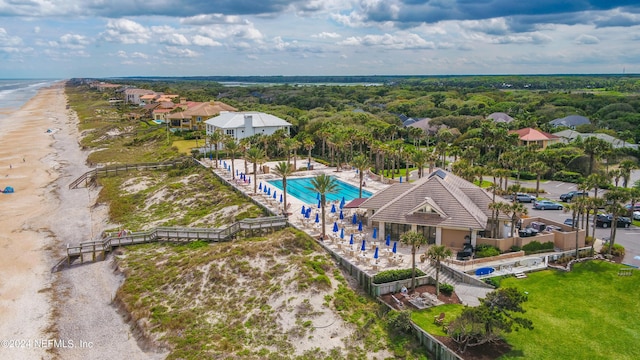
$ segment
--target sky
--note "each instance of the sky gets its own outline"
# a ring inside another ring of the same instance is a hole
[[[0,78],[54,78],[144,76],[269,75],[438,75],[640,73],[640,2],[634,0],[278,0],[0,0]]]

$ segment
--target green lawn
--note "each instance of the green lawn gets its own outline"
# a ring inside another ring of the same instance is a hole
[[[178,140],[174,141],[172,145],[178,148],[179,153],[183,153],[189,155],[191,150],[191,149],[196,147],[196,140],[194,139],[192,140]],[[202,146],[205,142],[199,140],[198,145]]]
[[[395,178],[399,178],[401,175],[403,178],[403,180],[406,179],[406,168],[403,167],[399,169],[399,172],[397,168],[396,171]],[[383,173],[384,176],[388,178],[392,177],[391,176],[391,171],[389,170],[385,170]],[[410,172],[417,170],[418,169],[414,167],[410,167],[409,169],[409,173]]]
[[[527,312],[523,315],[533,321],[534,330],[513,331],[505,337],[514,350],[499,359],[534,359],[538,360],[551,359],[640,359],[640,287],[640,270],[634,272],[633,276],[618,276],[618,270],[621,265],[598,261],[591,261],[575,265],[574,270],[568,273],[551,270],[529,273],[526,279],[507,278],[501,281],[501,287],[515,287],[528,293],[529,300],[524,305]],[[462,306],[448,305],[412,314],[412,319],[424,329],[436,335],[444,335],[441,328],[433,324],[433,317],[442,311],[446,313],[446,323],[462,311]]]
[[[429,333],[433,335],[445,336],[446,335],[441,326],[434,323],[434,317],[438,316],[442,312],[446,313],[444,323],[447,323],[461,314],[465,306],[457,304],[447,304],[431,308],[412,312],[412,321]]]

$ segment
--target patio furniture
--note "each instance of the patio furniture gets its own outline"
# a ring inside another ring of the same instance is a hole
[[[434,319],[434,324],[441,325],[442,325],[446,315],[445,314],[444,312],[441,312],[439,316],[435,316]]]

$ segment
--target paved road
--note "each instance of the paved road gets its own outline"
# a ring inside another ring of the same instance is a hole
[[[625,247],[626,253],[623,262],[631,265],[640,267],[640,228],[633,226],[630,228],[617,228],[616,243],[620,244]],[[554,201],[559,201],[559,196],[572,190],[576,190],[576,184],[554,181],[550,181],[543,183],[539,186],[547,192],[540,197],[544,197]],[[530,216],[539,216],[563,223],[565,219],[572,217],[569,213],[557,210],[536,210],[532,208],[532,204],[524,204],[528,207]],[[612,229],[596,228],[596,238],[601,239],[609,239],[611,230]],[[630,184],[640,178],[640,171],[633,171]],[[535,181],[521,181],[522,186],[535,188]],[[601,196],[603,190],[600,190],[598,195]],[[589,193],[593,196],[593,191]],[[592,223],[590,220],[590,227]]]

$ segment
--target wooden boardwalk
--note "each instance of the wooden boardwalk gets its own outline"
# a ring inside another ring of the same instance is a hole
[[[95,181],[98,176],[103,176],[116,175],[135,170],[137,171],[142,170],[155,170],[165,168],[177,167],[178,165],[195,160],[192,158],[184,158],[165,162],[140,163],[134,164],[111,165],[97,168],[89,171],[83,174],[75,180],[69,185],[69,189],[77,189],[83,182],[85,186]]]
[[[77,245],[67,245],[66,256],[51,270],[58,271],[65,265],[70,266],[79,259],[81,264],[88,261],[104,260],[109,252],[118,247],[156,242],[185,243],[195,241],[218,242],[231,240],[237,233],[279,229],[288,226],[288,219],[283,216],[268,217],[242,220],[224,228],[192,228],[160,227],[147,231],[130,233],[125,235],[106,236],[103,240],[83,242]]]

